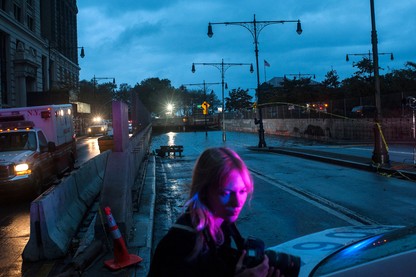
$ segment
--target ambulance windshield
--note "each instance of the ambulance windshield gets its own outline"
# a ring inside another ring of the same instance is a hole
[[[35,132],[31,131],[19,131],[15,132],[0,132],[0,152],[12,151],[31,150],[35,151],[37,147],[36,137]]]

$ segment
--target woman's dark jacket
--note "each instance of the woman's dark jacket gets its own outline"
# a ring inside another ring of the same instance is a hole
[[[221,246],[216,246],[208,232],[204,232],[205,243],[202,251],[194,259],[189,260],[190,255],[195,246],[197,235],[192,226],[189,212],[180,217],[158,244],[152,260],[149,272],[148,277],[171,276],[234,276],[235,267],[240,255],[244,242],[235,225],[236,224],[228,224],[224,223],[221,227],[224,234],[224,242]],[[241,249],[238,252],[236,248]]]

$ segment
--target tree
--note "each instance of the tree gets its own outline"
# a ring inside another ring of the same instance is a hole
[[[332,70],[326,73],[325,78],[322,82],[322,85],[327,88],[338,88],[340,85],[339,76],[336,70],[332,69]]]
[[[263,83],[260,87],[257,94],[258,96],[258,103],[256,104],[262,104],[276,102],[282,102],[286,100],[286,90],[283,88],[276,88],[271,85],[267,83]]]
[[[237,89],[232,89],[229,93],[229,97],[225,97],[225,110],[228,111],[235,111],[237,110],[250,108],[253,105],[252,98],[253,97],[248,94],[248,90],[249,89],[245,90],[239,88]]]
[[[202,89],[198,90],[187,90],[185,86],[181,86],[179,90],[181,91],[181,95],[182,103],[181,107],[183,111],[183,115],[189,116],[195,114],[196,114],[196,107],[201,104],[205,101],[209,103],[210,107],[208,109],[213,110],[221,104],[216,94],[212,90],[208,95]]]
[[[189,116],[191,116],[196,113],[195,112],[196,107],[205,101],[205,98],[203,90],[188,90],[185,86],[181,86],[177,92],[178,97],[179,95],[180,103],[180,107],[179,107],[181,116],[182,115]]]
[[[80,88],[80,92],[78,94],[78,101],[85,103],[91,104],[93,103],[94,93],[93,82],[85,81],[87,80],[81,80],[79,84]]]
[[[86,103],[91,105],[91,112],[93,116],[99,115],[105,118],[111,118],[111,102],[113,98],[113,93],[116,87],[116,85],[111,82],[104,83],[100,84],[95,83],[95,85],[93,80],[89,81],[83,80],[80,83],[80,92],[78,96],[78,101]]]
[[[115,100],[119,100],[124,102],[129,105],[129,109],[131,105],[131,101],[132,87],[126,83],[122,83],[121,85],[120,83],[119,89],[113,93],[113,99]]]
[[[358,70],[354,73],[354,75],[359,77],[366,78],[370,79],[374,68],[372,60],[370,58],[364,57],[362,60],[356,63],[353,63],[353,67],[357,67]]]
[[[168,103],[176,104],[176,92],[175,88],[171,86],[171,81],[167,79],[149,78],[144,80],[133,88],[134,92],[137,93],[138,97],[149,111],[160,115],[166,113],[166,107]]]
[[[219,107],[221,105],[221,101],[219,100],[217,96],[212,89],[211,91],[208,95],[207,93],[206,101],[210,104],[210,109],[213,110],[216,108],[214,107]]]

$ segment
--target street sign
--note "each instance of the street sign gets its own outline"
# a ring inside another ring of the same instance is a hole
[[[210,106],[208,102],[204,101],[201,105],[201,106],[203,110],[203,114],[206,115],[208,114],[208,110],[209,106]]]

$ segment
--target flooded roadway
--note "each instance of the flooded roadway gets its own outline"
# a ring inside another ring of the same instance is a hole
[[[238,224],[244,236],[250,235],[261,237],[269,247],[306,234],[334,227],[353,225],[384,224],[399,225],[411,225],[416,223],[416,189],[413,182],[392,178],[375,173],[289,156],[270,153],[261,153],[250,151],[246,147],[258,145],[258,135],[227,132],[227,142],[222,142],[222,132],[194,133],[168,133],[153,136],[150,150],[154,151],[162,145],[184,145],[183,157],[157,158],[157,191],[154,236],[154,247],[182,211],[191,183],[192,169],[198,155],[207,147],[226,146],[235,149],[246,162],[255,180],[255,191],[251,203],[242,212]],[[332,151],[371,156],[371,145],[353,145],[335,146],[266,136],[267,145],[278,147],[305,147],[318,148],[333,147]],[[398,159],[408,159],[412,157],[412,147],[391,147],[391,155],[394,159],[398,153]]]

